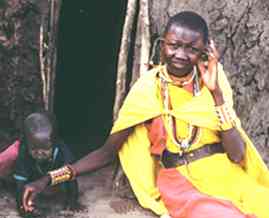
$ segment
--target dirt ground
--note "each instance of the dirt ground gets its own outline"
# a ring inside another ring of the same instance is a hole
[[[70,211],[63,210],[63,206],[60,200],[54,197],[46,197],[42,202],[42,207],[46,208],[46,216],[41,216],[48,218],[72,218],[70,217],[79,218],[152,218],[157,217],[138,206],[136,202],[132,201],[132,204],[130,204],[130,200],[122,199],[116,196],[113,196],[111,191],[112,189],[111,184],[112,176],[111,171],[111,167],[107,167],[89,175],[82,176],[78,179],[79,183],[80,193],[80,202],[85,205],[87,209],[82,212],[71,213]],[[14,191],[4,189],[1,186],[0,191],[0,218],[20,218],[16,210],[16,204],[14,195]],[[117,210],[113,209],[113,205],[119,205],[118,209],[123,210],[128,209],[129,211],[124,213]]]

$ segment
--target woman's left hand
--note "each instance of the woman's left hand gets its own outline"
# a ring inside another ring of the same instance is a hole
[[[215,90],[219,89],[218,78],[218,64],[219,54],[215,46],[215,44],[213,40],[210,40],[209,44],[208,53],[208,62],[207,64],[201,60],[198,61],[198,67],[201,74],[202,80],[206,87],[212,92],[217,91]]]

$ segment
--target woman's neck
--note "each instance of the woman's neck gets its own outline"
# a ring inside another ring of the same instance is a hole
[[[168,72],[167,68],[165,66],[164,71],[164,75],[165,73],[166,77],[170,79],[173,84],[182,88],[192,93],[193,91],[193,85],[195,74],[195,69],[186,75],[184,76],[176,76]]]
[[[181,77],[176,76],[171,74],[168,74],[170,78],[175,84],[180,84],[178,85],[184,86],[192,82],[193,78],[193,73],[189,73],[188,75]]]

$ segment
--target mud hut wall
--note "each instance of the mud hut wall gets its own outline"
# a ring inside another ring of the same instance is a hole
[[[40,10],[40,5],[33,3],[36,1],[16,0],[8,0],[1,3],[0,14],[0,90],[1,97],[0,100],[0,138],[3,135],[13,137],[17,137],[23,118],[28,114],[43,107],[42,98],[42,86],[39,65],[39,42]]]

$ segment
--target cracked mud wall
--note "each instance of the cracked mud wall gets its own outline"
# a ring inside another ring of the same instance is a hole
[[[0,94],[0,136],[1,144],[7,138],[11,139],[18,136],[18,131],[20,128],[23,117],[27,114],[42,107],[42,103],[41,82],[38,56],[39,42],[40,9],[38,4],[34,3],[37,1],[23,0],[1,0],[0,11]]]
[[[208,21],[210,32],[210,36],[215,40],[221,55],[221,60],[227,73],[228,78],[231,83],[234,93],[235,108],[244,128],[262,154],[265,161],[269,164],[269,144],[268,140],[269,136],[269,87],[268,83],[269,79],[269,0],[170,0],[162,1],[150,0],[150,14],[151,32],[152,40],[160,35],[169,17],[183,10],[194,10],[203,16]]]

